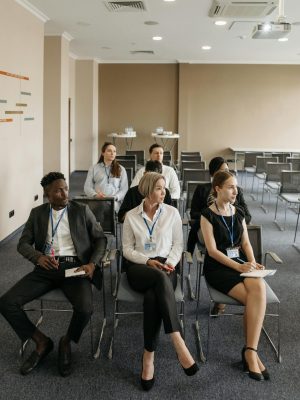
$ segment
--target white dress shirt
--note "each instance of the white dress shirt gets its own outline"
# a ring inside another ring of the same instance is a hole
[[[177,175],[175,171],[172,167],[164,165],[162,167],[162,174],[165,178],[166,182],[166,188],[168,188],[170,192],[172,200],[173,199],[179,199],[180,197],[180,186],[179,181]],[[131,184],[131,187],[138,185],[145,171],[145,167],[142,167],[142,168],[138,170]]]
[[[55,257],[60,256],[77,256],[77,255],[71,236],[68,217],[68,212],[67,208],[60,210],[55,210],[51,208],[52,211],[53,225],[54,230],[62,214],[63,214],[58,226],[55,234],[53,238],[53,242],[52,247],[54,249]],[[52,229],[51,218],[49,214],[48,229],[46,239],[47,243],[51,243],[52,239]]]
[[[175,267],[181,259],[183,248],[183,242],[182,223],[181,218],[177,209],[164,203],[160,204],[154,216],[152,221],[143,210],[144,199],[139,206],[127,212],[123,226],[123,253],[125,258],[137,264],[145,264],[149,258],[158,256],[167,258],[167,263]],[[150,229],[156,220],[152,235],[152,243],[156,244],[155,250],[145,250],[145,244],[149,242],[149,232],[146,224],[143,218],[145,218]]]

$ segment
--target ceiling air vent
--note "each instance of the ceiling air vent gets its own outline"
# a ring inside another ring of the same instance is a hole
[[[212,5],[209,11],[209,16],[212,17],[237,18],[260,18],[270,14],[278,7],[279,0],[252,0],[213,0]]]
[[[130,53],[135,55],[136,54],[154,54],[154,51],[152,50],[133,50],[135,51],[130,51]]]
[[[114,1],[104,1],[104,3],[107,9],[111,12],[139,12],[146,11],[145,1],[135,1],[131,0],[126,1],[116,0]]]

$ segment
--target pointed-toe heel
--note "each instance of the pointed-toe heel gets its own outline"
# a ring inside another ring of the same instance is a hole
[[[270,375],[267,369],[266,369],[262,371],[261,370],[261,374],[263,375],[264,380],[270,380]]]
[[[182,367],[184,371],[184,373],[188,376],[192,376],[196,374],[199,370],[199,368],[197,364],[198,363],[194,363],[193,365],[187,368]]]
[[[245,351],[248,350],[254,351],[257,352],[257,349],[255,349],[251,347],[244,347],[242,350],[242,357],[244,369],[244,371],[247,371],[248,373],[249,378],[250,378],[257,381],[261,381],[265,380],[263,374],[263,373],[258,373],[250,370],[247,362],[245,356]],[[264,372],[266,371],[268,374],[268,372],[269,371],[264,370]],[[246,366],[246,370],[245,368]]]

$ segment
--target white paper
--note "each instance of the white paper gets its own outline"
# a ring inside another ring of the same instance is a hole
[[[275,274],[276,272],[276,270],[268,270],[264,269],[266,270],[255,270],[251,272],[243,273],[240,274],[240,276],[245,277],[254,277],[252,278],[258,277],[263,278],[267,276],[271,276]]]
[[[76,272],[75,272],[78,268],[77,266],[76,268],[72,268],[68,269],[65,270],[65,277],[69,277],[80,276],[85,275],[85,271],[84,270]]]

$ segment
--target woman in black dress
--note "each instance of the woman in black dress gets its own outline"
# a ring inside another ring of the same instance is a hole
[[[264,280],[260,278],[244,278],[239,275],[244,272],[249,272],[255,269],[264,269],[264,267],[256,262],[249,239],[243,211],[234,205],[238,191],[236,178],[230,172],[219,172],[214,175],[212,185],[215,201],[201,214],[201,229],[207,250],[204,263],[204,272],[207,282],[213,287],[219,291],[232,297],[245,305],[244,320],[245,346],[242,351],[242,357],[244,368],[252,379],[259,380],[269,379],[269,374],[259,358],[257,352],[257,348],[264,318],[266,306],[266,290]]]

